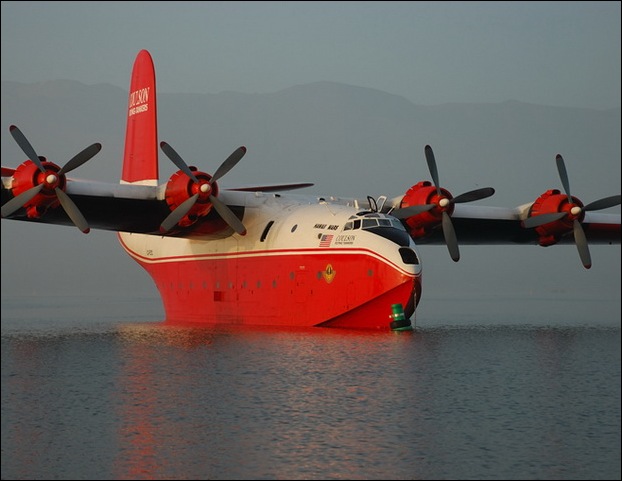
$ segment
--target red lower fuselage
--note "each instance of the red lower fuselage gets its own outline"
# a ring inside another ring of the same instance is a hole
[[[374,252],[357,249],[308,249],[292,251],[273,251],[197,256],[177,256],[155,261],[138,255],[123,245],[153,278],[162,298],[167,322],[195,322],[211,324],[262,325],[305,327],[318,326],[364,329],[389,329],[392,304],[403,304],[407,318],[413,314],[421,293],[421,276],[402,270]]]

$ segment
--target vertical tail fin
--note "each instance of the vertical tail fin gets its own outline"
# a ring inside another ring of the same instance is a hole
[[[157,118],[155,72],[153,61],[151,56],[147,50],[141,50],[136,57],[133,67],[129,93],[124,157],[121,183],[139,183],[145,185],[158,185],[158,171]]]

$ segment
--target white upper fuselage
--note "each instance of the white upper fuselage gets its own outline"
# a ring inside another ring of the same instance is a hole
[[[130,255],[138,255],[148,262],[160,262],[183,256],[188,260],[195,256],[232,253],[252,255],[259,252],[268,256],[270,251],[315,250],[320,248],[343,249],[361,249],[376,253],[412,275],[420,275],[421,264],[404,264],[399,253],[399,246],[394,242],[368,229],[372,228],[403,231],[403,238],[406,245],[416,252],[416,245],[396,218],[379,213],[372,213],[356,207],[354,201],[285,194],[224,191],[219,197],[229,205],[243,205],[245,209],[242,221],[247,229],[247,234],[243,236],[235,234],[231,229],[215,234],[194,234],[189,237],[181,237],[128,234],[122,234],[123,243],[131,249]]]

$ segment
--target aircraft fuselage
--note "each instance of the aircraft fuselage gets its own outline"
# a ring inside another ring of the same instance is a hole
[[[365,211],[354,206],[303,197],[263,193],[227,193],[244,207],[243,222],[247,229],[246,236],[237,235],[226,226],[214,233],[199,226],[191,237],[183,237],[120,233],[119,238],[125,249],[153,278],[162,298],[167,320],[216,324],[299,326],[319,326],[370,329],[389,329],[392,304],[402,304],[407,319],[413,314],[421,292],[421,266],[415,244],[398,219],[381,213]]]

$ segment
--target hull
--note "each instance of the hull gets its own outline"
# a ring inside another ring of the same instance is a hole
[[[168,322],[241,325],[261,325],[299,327],[317,326],[356,329],[389,329],[391,306],[398,303],[404,306],[407,319],[413,314],[421,289],[421,278],[372,251],[364,249],[319,249],[271,250],[148,258],[138,254],[120,237],[122,244],[126,250],[152,277],[160,293]]]

